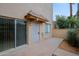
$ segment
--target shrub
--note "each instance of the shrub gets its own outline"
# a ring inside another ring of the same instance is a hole
[[[65,17],[63,16],[56,16],[56,27],[60,29],[63,28],[65,28]]]
[[[70,16],[66,18],[67,17],[61,16],[56,16],[56,28],[62,29],[63,28],[70,28],[74,29],[75,28],[79,28],[79,21],[76,17],[72,16],[73,17]]]
[[[77,28],[79,28],[79,20],[78,18],[76,24]]]
[[[76,35],[77,37],[77,32],[76,31],[78,30],[74,29],[69,29],[68,32],[67,41],[71,46],[75,47],[79,47],[79,40],[78,42]]]
[[[68,29],[69,28],[77,28],[77,18],[73,16],[71,17],[72,16],[68,17],[66,21]]]
[[[78,43],[76,41],[76,36],[75,29],[69,29],[68,31],[67,42],[72,46],[77,46],[74,44]]]

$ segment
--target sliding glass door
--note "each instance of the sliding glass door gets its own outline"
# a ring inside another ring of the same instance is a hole
[[[14,37],[15,39],[15,33],[14,26],[15,28],[14,24],[14,20],[1,19],[0,17],[0,51],[2,51],[12,48],[14,48],[15,44],[14,41],[15,43]]]
[[[16,19],[10,19],[4,18],[0,18],[0,52],[6,50],[11,49],[9,48],[14,48],[18,46],[20,46],[24,44],[26,44],[26,22],[22,20]]]
[[[16,46],[20,46],[21,45],[26,44],[26,25],[25,21],[20,20],[16,20]]]

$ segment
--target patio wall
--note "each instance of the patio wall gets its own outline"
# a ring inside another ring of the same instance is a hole
[[[65,29],[54,29],[52,30],[53,36],[54,37],[60,38],[67,39],[67,31],[69,30]]]

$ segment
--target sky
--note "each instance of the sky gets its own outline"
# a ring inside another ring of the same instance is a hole
[[[55,19],[56,17],[56,15],[63,16],[69,16],[70,14],[70,8],[69,3],[54,3],[53,6],[53,20],[57,20]],[[77,4],[75,2],[72,6],[72,8],[73,12],[72,10],[73,15],[75,15],[77,11]]]

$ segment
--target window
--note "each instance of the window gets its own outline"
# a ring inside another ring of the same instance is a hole
[[[49,33],[51,30],[51,24],[46,24],[45,27],[45,33]]]

